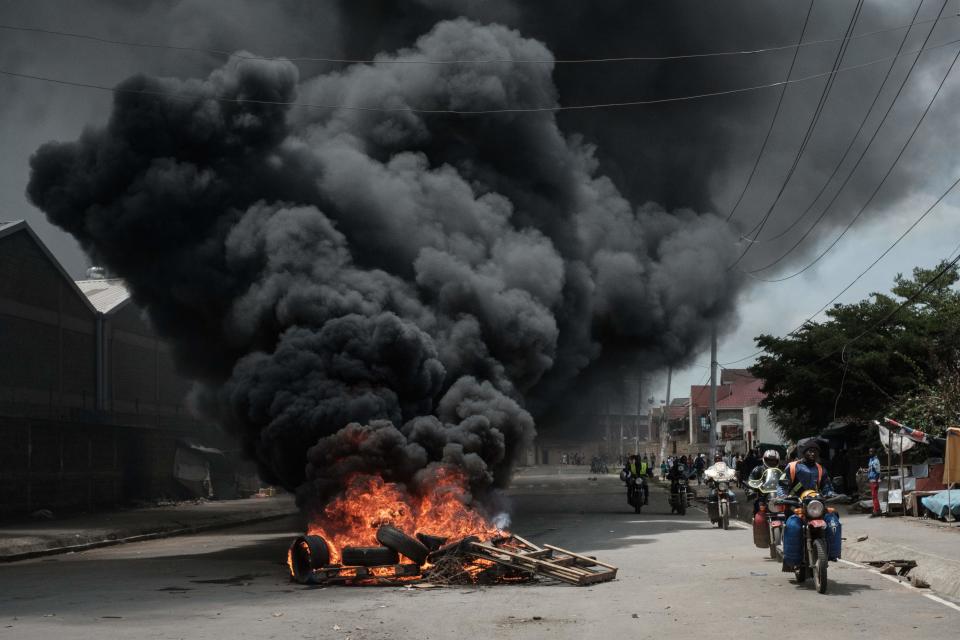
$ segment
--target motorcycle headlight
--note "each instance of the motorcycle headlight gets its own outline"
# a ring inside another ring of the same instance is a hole
[[[808,518],[815,519],[821,518],[825,512],[825,506],[820,500],[811,500],[805,507]]]
[[[726,482],[718,482],[718,490],[723,491],[727,491],[729,487],[728,483]]]

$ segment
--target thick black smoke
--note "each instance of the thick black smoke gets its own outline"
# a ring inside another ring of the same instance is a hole
[[[517,451],[534,436],[534,420],[593,370],[646,358],[655,364],[690,356],[714,320],[730,315],[740,282],[724,270],[736,252],[732,230],[716,215],[631,202],[601,170],[594,145],[560,127],[552,112],[471,116],[429,115],[375,108],[478,109],[541,107],[558,103],[552,65],[516,63],[441,65],[391,63],[452,59],[550,60],[547,46],[510,28],[458,19],[440,22],[407,48],[381,55],[381,60],[302,80],[290,62],[234,59],[202,81],[135,77],[120,85],[107,127],[87,130],[76,142],[46,144],[33,157],[29,197],[105,266],[124,277],[187,371],[197,378],[196,406],[240,435],[267,479],[323,501],[338,492],[353,472],[376,472],[415,488],[419,476],[439,464],[461,467],[477,492],[505,483]],[[269,103],[295,101],[336,108],[293,109]]]

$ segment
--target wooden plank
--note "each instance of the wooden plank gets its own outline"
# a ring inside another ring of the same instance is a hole
[[[580,554],[575,553],[564,549],[547,544],[543,547],[551,550],[569,555],[591,563],[597,565],[605,567],[616,571],[617,567]]]
[[[528,570],[533,570],[539,572],[543,572],[550,571],[564,574],[572,578],[577,578],[585,573],[574,569],[560,566],[534,559],[519,558],[511,556],[503,557],[498,557],[494,554],[489,554],[486,558],[500,563],[509,566],[519,567]]]
[[[543,548],[519,536],[514,534],[513,539],[531,548],[535,551],[539,551],[543,549]]]
[[[488,560],[507,566],[549,575],[568,582],[577,583],[586,572],[574,568],[557,565],[535,558],[527,558],[522,554],[518,554],[482,544],[474,543],[473,547],[480,548],[472,553]]]
[[[480,557],[496,563],[513,569],[545,576],[549,577],[572,584],[580,584],[580,580],[581,576],[564,572],[554,571],[548,568],[533,566],[526,566],[519,563],[514,560],[488,556],[481,554],[476,554]]]
[[[478,546],[490,552],[503,554],[520,560],[549,567],[556,570],[560,570],[579,574],[584,572],[584,570],[571,567],[566,567],[544,560],[537,558],[529,558],[526,554],[516,553],[507,550],[494,547],[481,543],[473,543],[473,546]]]

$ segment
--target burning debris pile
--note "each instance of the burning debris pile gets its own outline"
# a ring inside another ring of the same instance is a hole
[[[554,547],[540,547],[505,531],[506,518],[501,514],[490,521],[483,515],[482,506],[470,503],[467,476],[457,467],[438,466],[423,474],[411,489],[403,484],[385,482],[379,475],[356,474],[346,482],[346,490],[312,514],[306,535],[298,537],[289,548],[287,562],[293,579],[304,584],[388,584],[425,581],[435,585],[517,583],[529,581],[539,576],[577,584],[586,584],[615,578],[616,568]]]
[[[613,580],[616,576],[617,567],[550,545],[540,547],[518,536],[504,533],[483,541],[479,536],[468,536],[451,542],[445,537],[417,533],[415,538],[390,525],[382,525],[375,534],[380,546],[360,547],[343,547],[339,552],[341,563],[332,563],[331,547],[323,537],[310,534],[296,538],[288,550],[288,564],[292,579],[303,584],[348,584],[352,585],[393,584],[416,581],[439,585],[522,583],[543,577],[580,586]]]

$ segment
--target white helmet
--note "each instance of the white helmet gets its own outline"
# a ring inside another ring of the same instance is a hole
[[[763,455],[763,461],[766,467],[771,468],[779,465],[780,460],[780,456],[778,452],[774,449],[770,449],[765,451]]]

